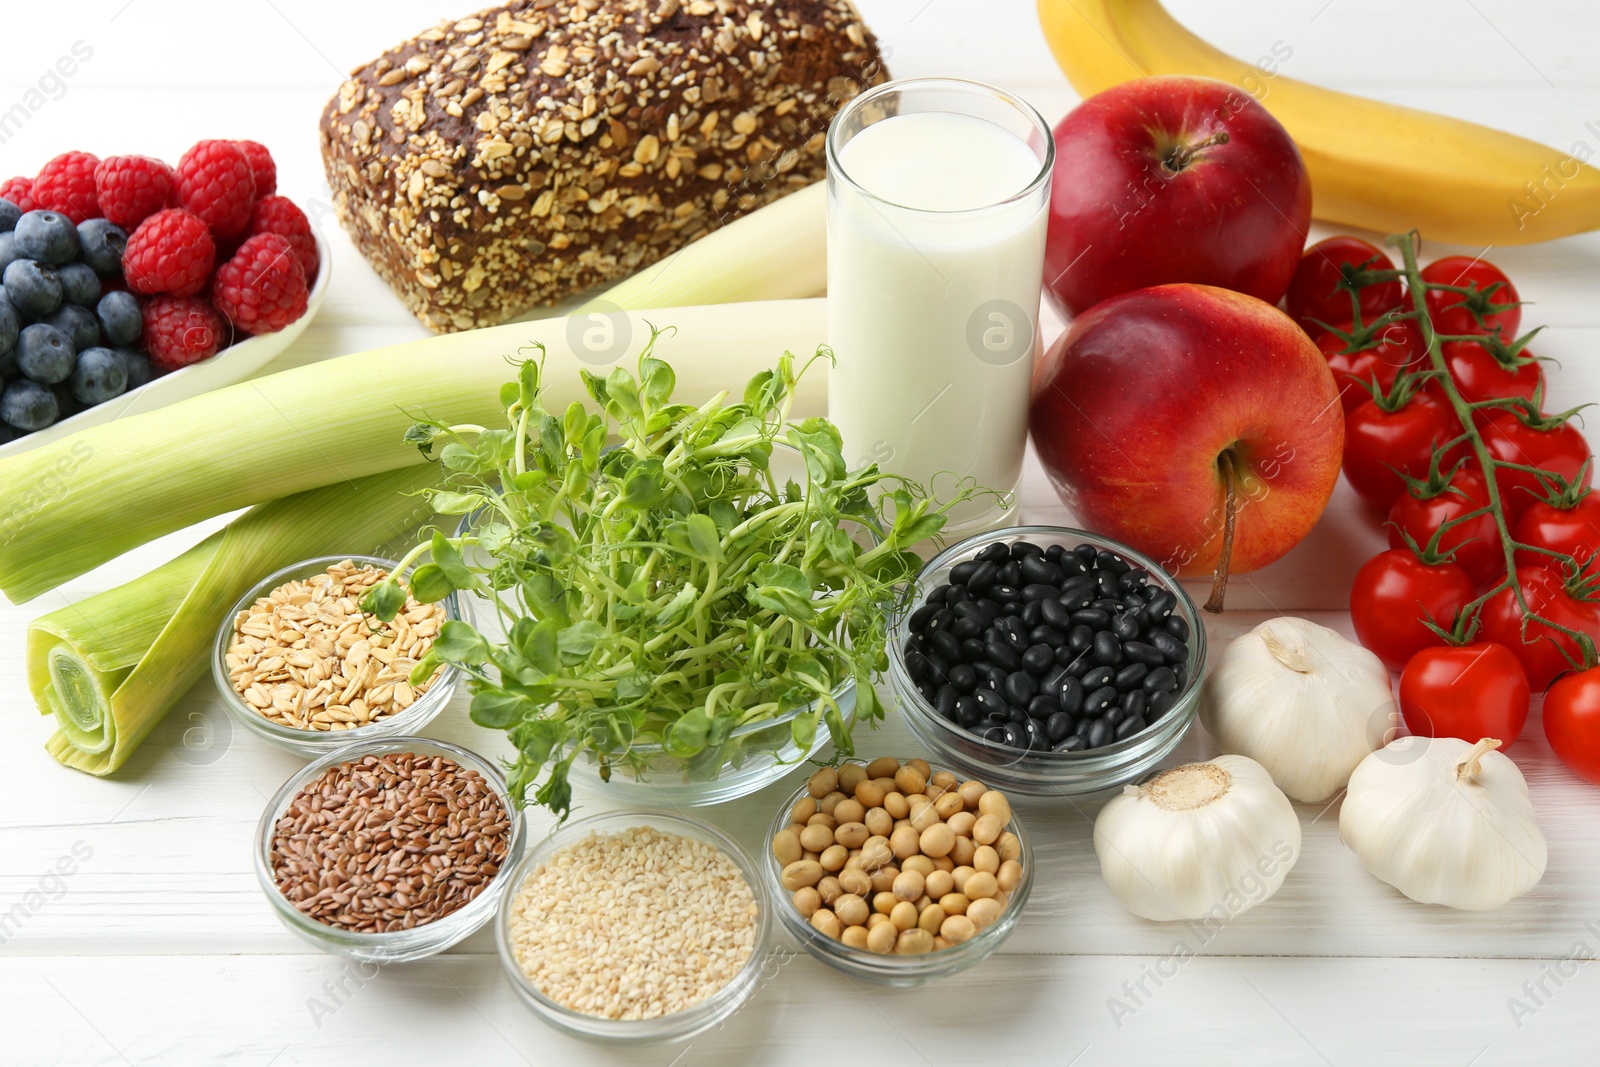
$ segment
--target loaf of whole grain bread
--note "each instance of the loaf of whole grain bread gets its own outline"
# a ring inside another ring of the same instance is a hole
[[[824,177],[824,135],[832,115],[851,96],[886,77],[877,45],[849,0],[514,0],[465,18],[441,23],[356,70],[326,107],[320,124],[322,153],[337,215],[363,254],[422,322],[439,333],[496,324],[527,310],[630,274],[738,216]]]

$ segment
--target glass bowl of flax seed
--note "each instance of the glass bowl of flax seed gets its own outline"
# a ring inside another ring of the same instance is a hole
[[[240,599],[222,621],[214,648],[213,677],[223,701],[236,721],[251,733],[302,756],[317,757],[355,742],[417,733],[444,709],[461,679],[457,667],[444,664],[427,679],[413,683],[409,675],[426,654],[446,621],[463,619],[464,605],[456,593],[435,604],[420,604],[410,598],[391,624],[359,610],[360,598],[399,564],[373,556],[328,556],[302,561],[267,576]]]

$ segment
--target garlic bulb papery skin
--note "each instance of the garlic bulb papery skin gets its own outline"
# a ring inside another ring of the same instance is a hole
[[[1163,770],[1141,785],[1128,785],[1100,811],[1094,826],[1094,845],[1105,883],[1119,903],[1133,914],[1156,921],[1234,918],[1274,895],[1301,853],[1301,829],[1295,810],[1261,765],[1242,755],[1221,755],[1209,761]]]
[[[1487,738],[1475,744],[1456,738],[1406,736],[1365,758],[1350,778],[1340,815],[1340,836],[1372,874],[1417,902],[1473,911],[1492,910],[1525,893],[1542,879],[1548,858],[1547,842],[1535,819],[1526,781],[1513,761],[1495,750],[1501,741]]]
[[[1229,644],[1204,680],[1199,718],[1223,752],[1246,755],[1262,764],[1285,795],[1299,802],[1320,802],[1336,794],[1362,759],[1383,745],[1398,719],[1388,671],[1376,655],[1331,629],[1300,618],[1282,617],[1265,621]]]

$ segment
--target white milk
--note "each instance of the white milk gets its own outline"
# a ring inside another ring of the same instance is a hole
[[[947,498],[961,477],[1008,494],[1018,487],[1026,437],[1029,387],[1036,340],[1048,193],[1019,197],[1041,171],[1040,157],[1016,135],[991,121],[962,114],[935,111],[895,115],[864,127],[842,146],[836,161],[849,181],[831,178],[828,211],[829,342],[838,360],[830,376],[830,417],[840,428],[851,467],[873,461]],[[1009,520],[993,498],[982,498],[955,511],[951,527],[967,533]]]

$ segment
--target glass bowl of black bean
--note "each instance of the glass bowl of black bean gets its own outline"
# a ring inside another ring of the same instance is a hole
[[[908,589],[891,630],[888,677],[908,727],[938,758],[996,787],[1031,796],[1076,795],[1111,788],[1140,778],[1174,750],[1197,715],[1207,639],[1194,604],[1181,585],[1152,560],[1111,539],[1067,527],[1021,526],[993,531],[964,540],[931,559]]]

